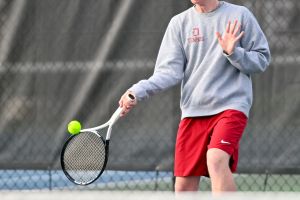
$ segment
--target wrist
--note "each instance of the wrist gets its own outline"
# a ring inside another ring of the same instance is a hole
[[[229,51],[223,50],[223,53],[228,56],[232,55],[234,51]]]

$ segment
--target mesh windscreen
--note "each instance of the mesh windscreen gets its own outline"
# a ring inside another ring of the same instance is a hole
[[[75,183],[80,184],[87,184],[92,181],[96,179],[103,168],[105,163],[105,144],[102,137],[92,132],[84,132],[72,138],[68,143],[62,155],[63,168],[68,175],[73,179]]]

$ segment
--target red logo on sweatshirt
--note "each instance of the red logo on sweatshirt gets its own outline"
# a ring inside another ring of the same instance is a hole
[[[195,43],[199,43],[204,41],[204,39],[201,33],[200,34],[200,29],[198,27],[194,27],[192,30],[192,36],[187,39],[189,44]]]
[[[193,28],[192,32],[194,37],[201,35],[200,34],[200,29],[198,28]]]

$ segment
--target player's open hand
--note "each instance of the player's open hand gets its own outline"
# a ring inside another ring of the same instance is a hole
[[[126,115],[137,103],[137,101],[134,94],[130,91],[126,91],[122,96],[119,101],[119,106],[123,109],[120,115],[122,117]]]
[[[216,32],[216,35],[219,43],[223,49],[223,50],[226,54],[230,55],[233,53],[237,43],[243,36],[244,35],[244,31],[240,32],[241,30],[241,25],[236,19],[233,24],[229,21],[226,27],[226,30],[223,36],[218,32]]]

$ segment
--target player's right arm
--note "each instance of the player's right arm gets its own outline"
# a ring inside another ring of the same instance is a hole
[[[162,41],[159,51],[155,66],[154,74],[147,80],[142,80],[132,86],[121,98],[119,102],[120,106],[124,108],[122,114],[123,116],[128,113],[130,109],[136,105],[136,102],[145,99],[154,94],[158,92],[163,91],[179,83],[183,79],[184,73],[184,67],[186,62],[186,58],[183,47],[180,37],[179,26],[175,16],[170,22],[168,26]],[[128,92],[135,96],[136,101],[135,104],[129,101],[124,98]]]

